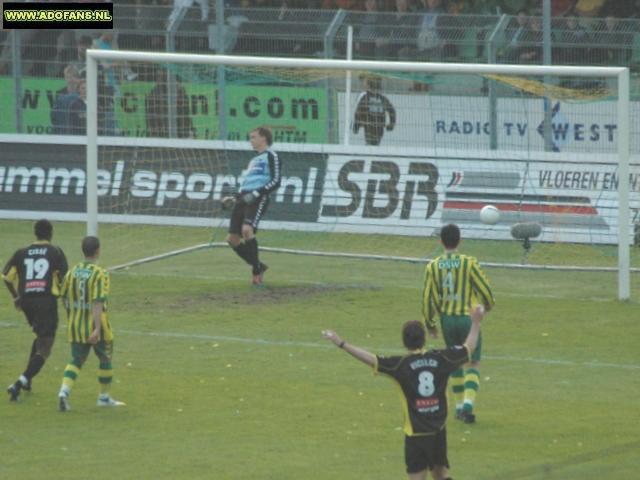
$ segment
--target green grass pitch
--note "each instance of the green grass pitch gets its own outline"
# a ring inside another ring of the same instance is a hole
[[[307,257],[264,253],[263,260],[270,265],[263,290],[252,289],[249,269],[228,249],[206,249],[112,274],[111,317],[116,332],[112,396],[128,405],[114,409],[97,409],[97,359],[90,357],[73,389],[70,413],[58,413],[56,397],[70,354],[65,332],[61,329],[50,359],[34,382],[33,392],[23,394],[19,403],[8,402],[8,395],[0,402],[0,478],[16,479],[92,478],[97,479],[404,479],[402,412],[394,385],[321,338],[321,329],[334,328],[349,342],[381,354],[401,353],[400,329],[403,321],[419,318],[423,265],[394,262]],[[480,387],[476,409],[478,424],[468,426],[449,419],[448,434],[451,475],[456,480],[637,478],[640,474],[637,403],[640,396],[640,363],[636,341],[640,335],[637,302],[617,303],[614,274],[488,269],[498,306],[486,317]],[[0,295],[0,386],[7,387],[24,369],[33,335],[6,292]],[[15,250],[32,240],[32,222],[0,222],[0,260],[4,263]],[[71,263],[79,261],[84,225],[56,223],[53,241],[64,248]]]

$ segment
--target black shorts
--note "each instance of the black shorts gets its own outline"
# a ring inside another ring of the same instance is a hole
[[[230,218],[229,233],[234,234],[242,235],[242,228],[245,223],[253,226],[254,234],[257,232],[259,223],[262,217],[266,213],[269,202],[269,196],[260,196],[252,202],[248,204],[243,201],[241,197],[245,192],[237,196],[236,202]]]
[[[432,470],[435,466],[440,465],[449,468],[449,464],[447,456],[447,449],[446,430],[444,427],[442,430],[431,435],[415,436],[405,436],[405,460],[407,473],[411,474],[420,472],[426,470]]]
[[[26,296],[21,299],[21,306],[29,324],[32,328],[33,332],[39,337],[46,337],[55,336],[58,325],[58,311],[57,298],[49,295],[44,296]]]

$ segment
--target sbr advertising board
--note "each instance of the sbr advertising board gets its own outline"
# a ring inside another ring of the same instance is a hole
[[[397,149],[395,154],[378,154],[376,148],[325,146],[275,146],[284,164],[282,186],[271,195],[272,206],[261,227],[266,229],[422,236],[433,236],[443,224],[454,222],[464,228],[466,238],[508,239],[510,225],[520,222],[539,222],[543,229],[541,241],[616,244],[618,232],[618,186],[620,181],[614,156],[599,156],[600,163],[579,156],[543,154],[527,160],[516,158],[508,152],[479,152],[449,151],[445,157],[435,150]],[[253,154],[244,142],[222,142],[157,141],[113,139],[110,145],[101,145],[98,178],[100,221],[195,226],[224,226],[228,215],[220,209],[220,198],[238,191],[246,167]],[[45,212],[54,220],[58,214],[69,220],[83,221],[86,202],[85,147],[81,145],[7,142],[0,151],[0,218],[25,218],[25,212]],[[640,170],[633,164],[629,179],[632,215],[628,227],[632,228],[640,210]],[[479,210],[486,204],[496,205],[501,213],[500,223],[490,228],[480,223]]]

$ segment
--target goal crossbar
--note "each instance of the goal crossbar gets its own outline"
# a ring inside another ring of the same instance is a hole
[[[617,145],[619,178],[629,179],[630,131],[630,76],[628,67],[579,67],[438,63],[390,62],[351,60],[332,60],[185,54],[95,50],[89,49],[87,53],[87,231],[89,235],[98,235],[98,196],[97,192],[98,128],[98,60],[107,60],[137,62],[195,64],[233,67],[310,68],[326,70],[400,72],[435,73],[450,74],[563,76],[581,76],[617,79],[617,105],[618,140]],[[630,299],[630,266],[629,181],[619,181],[618,189],[618,299],[626,300]]]

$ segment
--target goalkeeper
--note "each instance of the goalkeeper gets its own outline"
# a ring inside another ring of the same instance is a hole
[[[259,261],[258,244],[255,237],[261,217],[266,213],[269,202],[269,194],[280,186],[282,177],[282,163],[278,156],[271,147],[273,139],[270,129],[266,127],[258,127],[251,131],[249,140],[253,149],[259,154],[250,161],[238,195],[234,198],[228,197],[222,200],[223,209],[233,207],[227,240],[229,244],[239,256],[252,266],[253,285],[257,287],[262,286],[263,276],[268,267]]]

